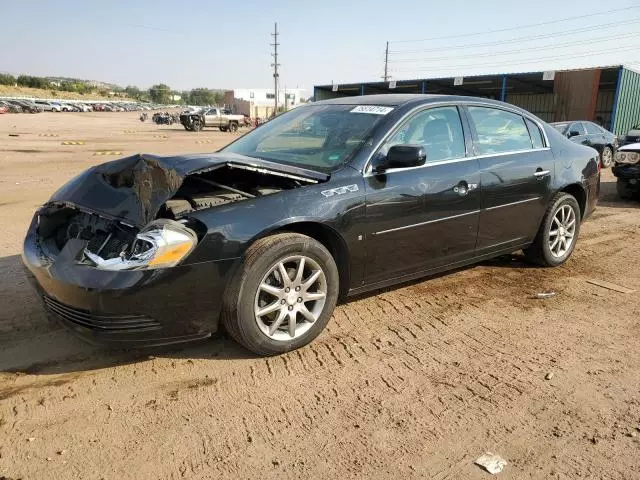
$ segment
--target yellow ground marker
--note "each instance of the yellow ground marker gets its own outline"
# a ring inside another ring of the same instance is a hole
[[[60,143],[63,145],[83,145],[86,143],[83,141],[64,141]]]
[[[123,133],[127,134],[131,134],[136,133],[138,132],[135,130],[123,130]]]
[[[94,153],[94,156],[115,155],[121,155],[123,154],[122,151],[99,151]]]
[[[152,135],[153,138],[161,138],[166,139],[169,137],[166,135]]]
[[[194,143],[199,144],[209,144],[214,143],[210,140],[198,140]]]
[[[39,136],[44,137],[59,137],[59,135],[57,134],[39,134]]]

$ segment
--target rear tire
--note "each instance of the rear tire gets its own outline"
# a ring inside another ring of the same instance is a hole
[[[629,182],[626,180],[618,178],[616,182],[616,189],[618,194],[621,199],[626,200],[633,200],[636,196],[636,190],[630,186]]]
[[[532,244],[524,250],[525,257],[533,263],[546,267],[554,267],[565,263],[571,255],[575,247],[580,230],[581,214],[577,200],[571,195],[564,192],[560,192],[553,197],[541,223],[539,230]]]
[[[608,168],[612,166],[613,162],[613,151],[610,146],[606,146],[603,150],[603,151],[601,155],[601,164],[602,168]]]
[[[305,346],[320,334],[330,319],[337,301],[339,289],[339,277],[335,261],[327,249],[317,241],[307,236],[294,233],[279,233],[258,240],[248,248],[234,272],[224,297],[221,319],[225,328],[233,339],[256,354],[266,356],[284,353]],[[318,283],[304,284],[317,274]],[[298,277],[298,271],[303,257],[306,261]],[[307,295],[320,295],[319,299],[308,299]],[[280,264],[288,277],[286,281],[281,272]],[[258,313],[266,307],[269,312],[262,314]]]

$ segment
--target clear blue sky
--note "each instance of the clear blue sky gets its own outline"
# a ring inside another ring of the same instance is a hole
[[[205,1],[125,0],[96,1],[78,0],[0,0],[0,72],[86,78],[145,88],[161,81],[178,90],[200,87],[218,88],[267,87],[272,86],[270,46],[274,20],[279,23],[280,39],[281,86],[311,88],[315,84],[376,80],[382,75],[385,41],[391,41],[391,75],[396,79],[480,73],[542,70],[570,67],[640,62],[640,0],[582,0],[578,2],[551,0],[524,1],[504,0],[463,0],[443,2],[406,0],[399,2],[387,0],[280,0]],[[516,27],[623,8],[628,10],[574,20],[512,30]],[[427,38],[432,40],[420,42],[400,42]],[[557,35],[572,29],[571,35]],[[493,33],[496,29],[512,29]]]

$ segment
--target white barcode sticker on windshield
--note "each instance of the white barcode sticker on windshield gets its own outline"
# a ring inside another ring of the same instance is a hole
[[[370,105],[362,105],[356,107],[349,112],[354,113],[365,113],[377,115],[385,115],[392,111],[393,107],[380,106]]]

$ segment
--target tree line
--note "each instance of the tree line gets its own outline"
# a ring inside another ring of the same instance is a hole
[[[150,101],[154,103],[165,104],[208,105],[219,105],[223,103],[223,92],[205,88],[197,88],[187,91],[174,91],[167,84],[159,83],[146,90],[133,86],[128,86],[124,88],[114,86],[110,91],[141,101]],[[9,74],[0,74],[0,85],[16,86],[71,92],[82,94],[95,93],[105,96],[109,94],[109,90],[90,85],[86,82],[75,80],[68,80],[54,81],[44,77],[25,75],[14,76]],[[180,96],[180,100],[175,99]]]

